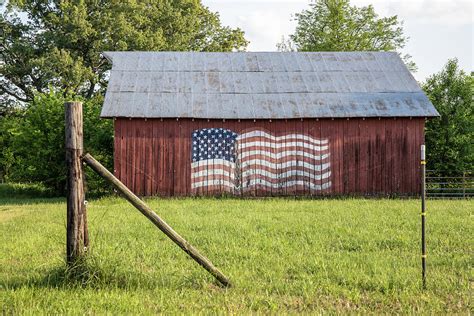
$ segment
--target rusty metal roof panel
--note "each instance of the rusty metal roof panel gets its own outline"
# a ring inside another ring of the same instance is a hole
[[[160,118],[173,117],[239,119],[246,119],[350,117],[371,117],[410,116],[429,117],[439,115],[398,55],[393,52],[322,52],[254,53],[143,52],[108,52],[103,54],[113,63],[101,117],[151,117]]]

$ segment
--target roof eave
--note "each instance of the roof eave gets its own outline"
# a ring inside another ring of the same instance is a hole
[[[106,51],[108,52],[102,52],[102,54],[112,65],[113,63],[113,58],[112,54],[114,53],[110,52]]]

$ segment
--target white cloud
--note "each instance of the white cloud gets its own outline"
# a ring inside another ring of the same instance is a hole
[[[294,31],[296,24],[292,19],[294,14],[306,9],[308,4],[307,0],[282,1],[262,0],[258,1],[242,0],[221,0],[217,1],[213,0],[204,0],[203,3],[211,8],[211,10],[218,11],[224,24],[234,27],[239,27],[245,31],[246,38],[250,40],[250,44],[248,48],[251,51],[275,51],[277,43],[281,41],[282,36],[287,36]]]
[[[416,19],[420,23],[435,23],[439,25],[458,25],[472,23],[474,22],[473,6],[473,2],[469,0],[352,0],[351,3],[360,6],[365,6],[371,4],[375,7],[377,13],[384,16],[398,15],[400,18],[408,20]]]
[[[281,41],[282,36],[291,33],[294,29],[294,25],[291,23],[281,23],[285,20],[288,21],[291,17],[288,15],[273,11],[254,11],[246,15],[240,15],[236,17],[236,26],[237,26],[246,31],[246,37],[250,39],[251,43],[249,49],[255,51],[275,50],[276,44]]]

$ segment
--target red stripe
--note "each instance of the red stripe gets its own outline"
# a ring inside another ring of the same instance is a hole
[[[330,177],[323,179],[313,179],[309,178],[311,177],[294,175],[282,178],[276,178],[268,177],[264,175],[248,175],[250,176],[243,177],[241,180],[242,183],[250,180],[254,180],[259,179],[267,181],[273,184],[280,184],[278,183],[284,184],[285,182],[296,181],[302,181],[316,185],[320,185],[322,183],[330,182]]]
[[[278,144],[283,144],[289,142],[301,142],[315,146],[327,146],[328,144],[327,142],[319,144],[316,142],[299,138],[289,138],[277,140],[274,140],[270,138],[263,136],[254,136],[249,138],[241,139],[237,140],[238,143],[243,144],[251,142],[266,142]],[[298,135],[309,137],[312,137],[307,135],[301,134]],[[315,139],[313,140],[317,141],[321,141],[323,140]],[[279,136],[273,136],[276,137],[281,137]]]
[[[234,181],[231,177],[223,175],[206,175],[204,176],[196,177],[192,179],[192,183],[195,183],[203,181],[220,180],[228,181],[230,182]]]
[[[221,164],[214,164],[212,165],[205,165],[193,167],[191,169],[191,173],[199,172],[199,171],[218,170],[223,170],[229,172],[234,172],[234,168]]]
[[[320,150],[315,150],[307,147],[295,146],[286,146],[281,148],[277,148],[259,145],[255,145],[253,146],[247,147],[243,149],[238,149],[238,154],[242,154],[246,152],[258,150],[261,151],[265,151],[271,153],[276,153],[288,151],[301,151],[314,155],[319,155],[328,154],[329,150],[328,149]]]
[[[240,171],[242,173],[249,170],[262,170],[266,172],[278,173],[282,173],[294,170],[299,171],[305,171],[312,174],[317,175],[330,171],[330,168],[325,169],[321,171],[311,169],[301,166],[293,166],[282,168],[272,168],[270,167],[257,164],[252,164],[250,165],[245,167],[241,167]]]
[[[321,165],[329,162],[330,161],[330,157],[324,158],[326,159],[319,160],[307,157],[300,155],[291,155],[278,159],[260,155],[250,155],[240,160],[241,165],[245,162],[252,160],[259,160],[268,162],[276,164],[280,164],[295,160],[298,161],[305,162],[312,165]]]

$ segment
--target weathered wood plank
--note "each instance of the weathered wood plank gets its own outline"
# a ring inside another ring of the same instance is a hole
[[[192,131],[203,128],[225,128],[240,134],[256,128],[261,128],[276,136],[292,133],[306,134],[318,139],[329,139],[332,187],[324,192],[311,191],[305,186],[289,188],[270,188],[257,185],[246,191],[244,195],[258,195],[327,194],[331,195],[352,194],[357,195],[416,194],[419,190],[419,179],[416,175],[419,165],[411,160],[423,140],[423,119],[396,118],[382,119],[375,118],[359,119],[322,119],[318,121],[314,119],[294,120],[263,120],[240,120],[224,121],[220,120],[162,119],[149,119],[138,124],[132,120],[118,118],[121,122],[116,124],[116,137],[122,135],[122,141],[115,140],[116,147],[115,155],[116,168],[121,168],[117,175],[132,190],[141,189],[135,193],[147,195],[161,195],[165,196],[198,194],[199,195],[218,195],[227,190],[225,186],[212,191],[203,186],[197,190],[191,190],[191,143]],[[142,140],[139,129],[143,130],[145,135]],[[140,188],[134,188],[138,182]],[[275,153],[275,149],[268,149]]]
[[[87,215],[84,194],[84,177],[81,160],[81,156],[83,153],[83,127],[82,106],[82,102],[65,102],[65,142],[66,156],[67,178],[67,220],[66,255],[68,264],[73,264],[84,255],[89,244],[87,225]]]

